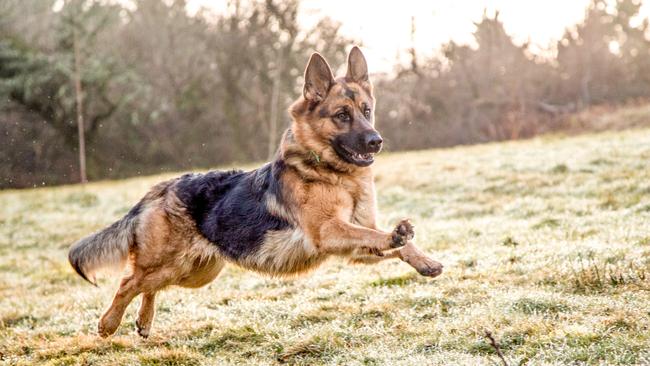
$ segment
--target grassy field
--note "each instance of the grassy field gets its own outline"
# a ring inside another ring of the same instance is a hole
[[[290,280],[269,279],[230,266],[210,285],[198,290],[172,288],[160,295],[152,337],[143,341],[133,332],[137,300],[132,304],[117,335],[105,340],[95,336],[97,321],[116,288],[116,279],[104,278],[99,289],[90,286],[73,273],[66,260],[67,248],[78,238],[109,223],[124,214],[160,176],[76,186],[0,192],[0,364],[185,365],[215,364],[390,365],[485,365],[501,363],[484,332],[491,331],[509,364],[650,364],[650,129],[570,137],[550,136],[532,140],[438,150],[381,155],[376,166],[381,224],[386,227],[403,217],[410,217],[416,225],[416,241],[446,267],[442,276],[433,280],[418,276],[408,265],[395,261],[373,266],[352,266],[332,260],[307,277]]]

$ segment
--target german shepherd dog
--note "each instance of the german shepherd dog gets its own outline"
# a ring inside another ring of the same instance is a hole
[[[434,277],[441,273],[444,266],[428,257],[412,243],[414,232],[409,220],[401,220],[391,232],[380,230],[376,223],[376,200],[371,165],[382,146],[382,138],[374,127],[375,101],[365,59],[359,48],[353,47],[349,55],[346,76],[335,79],[327,62],[316,52],[311,57],[305,70],[303,94],[290,108],[291,124],[284,134],[277,154],[273,161],[253,171],[213,171],[203,174],[189,174],[157,184],[120,220],[110,226],[75,243],[69,251],[69,261],[79,275],[94,284],[97,270],[109,266],[127,269],[112,302],[99,321],[98,333],[105,338],[116,331],[128,305],[138,294],[143,295],[136,323],[138,335],[146,337],[150,334],[156,293],[171,284],[196,289],[211,282],[228,263],[273,276],[288,276],[306,272],[332,256],[344,257],[355,263],[374,263],[390,258],[398,258],[412,266],[422,275]]]

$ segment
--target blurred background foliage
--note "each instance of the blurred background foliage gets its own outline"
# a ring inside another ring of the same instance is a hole
[[[347,49],[363,42],[343,36],[338,22],[324,17],[311,29],[303,29],[298,21],[300,0],[229,1],[226,12],[187,14],[185,0],[139,0],[131,6],[100,0],[2,0],[0,8],[0,188],[40,186],[78,181],[76,110],[74,84],[73,32],[78,34],[89,179],[94,180],[268,159],[275,152],[279,137],[288,124],[287,105],[300,94],[301,78],[307,59],[314,50],[322,53],[335,68],[344,63]],[[641,2],[634,0],[617,0],[613,5],[602,0],[592,0],[583,22],[568,28],[549,55],[535,55],[527,44],[515,44],[496,14],[484,16],[475,26],[473,46],[448,42],[434,57],[421,57],[412,49],[410,64],[396,64],[393,72],[373,75],[377,98],[377,125],[387,141],[388,150],[416,149],[528,137],[544,132],[565,129],[571,119],[590,108],[644,102],[650,95],[650,44],[647,18],[637,22]]]

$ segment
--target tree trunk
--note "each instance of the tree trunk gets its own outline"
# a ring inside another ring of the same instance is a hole
[[[280,49],[277,61],[277,68],[273,82],[273,86],[271,98],[270,116],[269,120],[268,161],[272,160],[277,149],[277,135],[278,107],[280,91],[280,86],[283,64],[283,50]]]
[[[73,31],[74,64],[74,82],[76,102],[77,125],[78,129],[79,149],[80,182],[84,185],[87,181],[86,170],[85,139],[85,132],[83,114],[83,101],[81,79],[81,70],[80,63],[81,65],[79,45],[76,27]]]

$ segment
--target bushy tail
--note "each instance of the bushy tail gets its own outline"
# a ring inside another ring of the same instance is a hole
[[[135,243],[135,232],[137,225],[140,208],[140,203],[125,216],[125,217],[106,228],[82,239],[75,243],[71,248],[68,255],[69,262],[79,275],[92,284],[96,285],[95,278],[95,274],[98,270],[111,267],[115,268],[119,268],[123,267],[128,257],[129,247]]]

